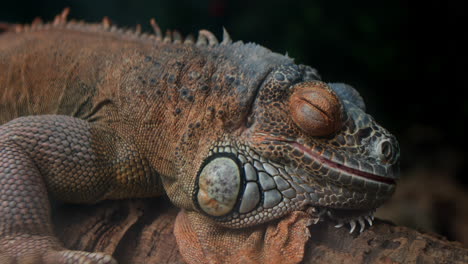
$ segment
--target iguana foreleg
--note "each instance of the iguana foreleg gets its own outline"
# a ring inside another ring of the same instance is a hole
[[[118,186],[119,178],[129,180],[129,175],[140,173],[127,171],[125,164],[129,162],[136,164],[140,161],[128,147],[116,144],[116,136],[102,127],[95,126],[85,121],[66,116],[49,115],[51,116],[33,116],[18,118],[0,127],[0,254],[5,259],[14,259],[20,263],[42,259],[48,263],[116,263],[112,256],[102,253],[92,253],[68,250],[62,247],[59,241],[54,236],[51,221],[51,212],[48,197],[59,197],[64,201],[86,203],[95,202],[112,196]]]

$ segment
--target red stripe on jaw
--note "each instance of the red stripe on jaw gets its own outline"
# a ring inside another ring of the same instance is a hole
[[[366,172],[356,169],[348,167],[342,164],[337,163],[330,160],[313,152],[308,148],[296,142],[288,142],[296,148],[300,150],[314,159],[322,163],[326,164],[330,167],[347,172],[351,174],[375,181],[381,182],[392,185],[396,184],[395,180],[390,178],[380,176],[370,173]]]
[[[391,185],[395,185],[396,181],[393,179],[381,176],[366,172],[356,169],[345,166],[345,165],[334,162],[318,154],[313,152],[308,148],[300,144],[295,141],[290,140],[286,140],[282,138],[263,135],[261,136],[255,136],[262,141],[274,141],[281,142],[292,145],[294,148],[298,149],[314,159],[322,163],[327,164],[327,166],[355,175],[360,177],[387,184]]]

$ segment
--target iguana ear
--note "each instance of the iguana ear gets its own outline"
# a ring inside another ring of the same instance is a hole
[[[328,84],[331,88],[338,96],[341,100],[346,100],[352,103],[364,111],[365,111],[365,104],[362,97],[360,95],[358,91],[351,86],[343,83],[328,83]]]

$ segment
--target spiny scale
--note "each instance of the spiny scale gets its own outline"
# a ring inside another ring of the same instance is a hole
[[[172,41],[172,34],[170,30],[167,30],[165,35],[163,39],[163,42],[166,43],[171,43]]]
[[[174,30],[173,33],[173,41],[175,44],[179,44],[182,43],[183,40],[181,34],[176,30]]]
[[[105,29],[109,29],[111,27],[112,23],[110,19],[106,16],[105,16],[102,21],[102,24]]]
[[[137,34],[141,34],[142,28],[140,24],[137,24],[135,30],[135,31]]]
[[[199,46],[206,46],[208,44],[208,40],[207,40],[206,36],[199,33],[198,38],[196,42],[196,45]]]
[[[223,26],[223,39],[221,43],[223,45],[227,45],[232,43],[231,37],[230,36],[226,29]]]
[[[150,20],[150,24],[152,27],[155,34],[157,40],[160,41],[162,40],[163,36],[162,37],[162,32],[159,26],[156,22],[154,18],[151,18]]]
[[[210,46],[214,46],[220,43],[218,41],[217,39],[212,32],[211,32],[207,30],[200,30],[199,33],[199,39],[200,37],[201,36],[205,36],[208,41],[208,45]]]
[[[57,15],[54,19],[53,24],[56,25],[63,24],[67,22],[67,18],[69,13],[70,13],[70,7],[69,9],[68,7],[64,9],[61,14]]]

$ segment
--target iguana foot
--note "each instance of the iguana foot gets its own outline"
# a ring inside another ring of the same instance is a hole
[[[79,119],[57,115],[45,115],[18,118],[0,126],[0,255],[4,256],[0,263],[71,263],[75,264],[94,263],[104,264],[116,262],[111,257],[101,253],[91,253],[66,250],[54,235],[51,217],[51,209],[49,197],[56,197],[59,201],[78,203],[88,203],[98,201],[104,198],[107,192],[112,189],[110,185],[112,172],[109,168],[114,165],[106,157],[110,152],[106,150],[104,154],[94,153],[96,149],[108,149],[100,146],[101,142],[108,142],[115,139],[97,139],[92,132],[102,128],[93,127],[86,121]],[[74,153],[78,156],[66,155],[67,152]],[[103,132],[98,134],[109,135]]]
[[[62,264],[118,264],[113,257],[107,254],[99,252],[94,253],[82,251],[66,250],[61,246],[56,238],[49,236],[39,236],[35,235],[21,234],[21,235],[5,237],[0,240],[0,264]]]
[[[315,224],[324,219],[325,217],[335,222],[336,222],[335,228],[340,228],[348,224],[350,228],[350,234],[359,229],[359,233],[361,233],[366,229],[366,221],[369,227],[373,225],[375,209],[373,210],[344,210],[336,209],[321,207],[315,207],[311,206],[306,209],[306,212],[311,215],[315,219],[313,223]],[[359,224],[360,228],[357,228]]]

